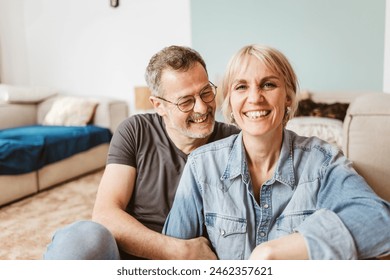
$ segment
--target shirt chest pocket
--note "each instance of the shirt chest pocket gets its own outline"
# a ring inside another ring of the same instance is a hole
[[[303,211],[298,211],[294,212],[286,213],[277,218],[276,223],[276,228],[279,233],[279,237],[280,236],[287,234],[293,233],[298,226],[309,216],[315,212],[315,210],[307,210]]]
[[[213,247],[214,248],[219,259],[243,259],[245,254],[245,247],[247,228],[247,223],[246,219],[235,217],[221,215],[214,213],[206,213],[205,218],[205,223],[207,230],[208,235]]]

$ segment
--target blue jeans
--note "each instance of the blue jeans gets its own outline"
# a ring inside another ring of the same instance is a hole
[[[97,223],[90,221],[80,221],[71,224],[61,229],[56,231],[53,237],[52,242],[48,245],[47,250],[43,257],[46,260],[117,260],[121,259],[119,251],[114,237],[105,227]]]

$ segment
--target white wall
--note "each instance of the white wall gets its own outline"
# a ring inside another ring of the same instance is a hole
[[[35,85],[52,87],[69,94],[110,96],[127,100],[134,112],[133,86],[145,85],[144,70],[151,56],[160,49],[170,44],[191,45],[190,22],[190,0],[121,0],[118,8],[109,7],[110,0],[0,0],[0,82],[21,85]]]
[[[120,98],[128,101],[132,112],[134,113],[133,86],[144,85],[144,70],[151,55],[163,47],[172,44],[192,45],[191,34],[190,0],[120,0],[120,6],[114,9],[109,6],[109,0],[0,0],[0,82],[18,85],[45,86],[56,88],[59,92],[82,95],[99,95]],[[386,24],[383,90],[390,93],[390,0],[386,0]]]
[[[383,91],[389,93],[390,93],[390,0],[386,0],[386,16],[385,37],[385,47],[384,62],[384,66]]]
[[[24,0],[0,0],[0,81],[3,82],[8,81],[9,83],[20,82],[24,83],[29,80],[27,50],[26,33],[23,12],[23,4]]]

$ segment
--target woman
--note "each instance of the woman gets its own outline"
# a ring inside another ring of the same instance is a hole
[[[293,115],[297,107],[297,78],[287,58],[276,49],[259,45],[250,45],[243,48],[231,59],[223,80],[224,114],[241,128],[241,133],[202,147],[191,154],[184,169],[172,208],[164,227],[165,234],[185,239],[207,235],[219,259],[346,259],[369,258],[390,253],[390,205],[378,197],[352,167],[350,163],[337,148],[317,138],[305,138],[285,129],[285,124]]]

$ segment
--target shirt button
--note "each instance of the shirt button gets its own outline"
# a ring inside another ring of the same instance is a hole
[[[220,228],[220,232],[221,236],[224,236],[226,234],[225,230],[221,229]]]
[[[260,236],[263,237],[265,237],[266,233],[265,235],[265,232],[260,232]]]
[[[263,207],[263,208],[268,209],[269,207],[269,205],[268,204],[264,204]]]

